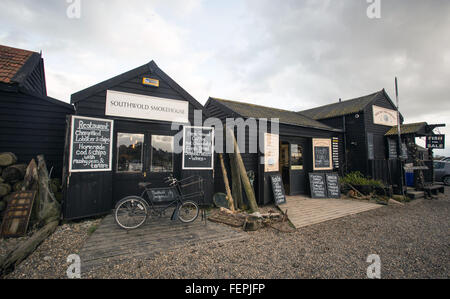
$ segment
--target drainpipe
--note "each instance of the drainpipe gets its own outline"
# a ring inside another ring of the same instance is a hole
[[[344,152],[344,161],[343,165],[344,169],[343,170],[343,174],[347,173],[347,148],[346,123],[346,118],[345,114],[342,118],[343,126],[343,134]],[[341,97],[339,100],[339,103],[343,102],[342,101]]]

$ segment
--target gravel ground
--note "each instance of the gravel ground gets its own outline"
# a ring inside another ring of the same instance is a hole
[[[87,238],[88,238],[91,227],[95,227],[100,223],[100,219],[95,220],[91,220],[78,223],[69,223],[58,227],[54,233],[41,244],[33,254],[32,254],[23,262],[10,274],[6,278],[18,279],[19,278],[35,279],[58,278],[65,278],[67,269],[70,264],[65,261],[69,255],[78,253]],[[27,237],[15,239],[0,240],[0,252],[2,255],[6,253],[6,249],[11,249],[20,242],[25,241]]]
[[[235,243],[194,245],[182,249],[166,252],[148,260],[129,260],[107,264],[91,272],[83,274],[83,278],[205,278],[209,279],[222,278],[226,279],[245,278],[366,278],[366,272],[369,265],[366,260],[370,254],[378,254],[381,259],[381,278],[450,278],[450,236],[449,232],[450,202],[450,188],[446,188],[447,197],[436,200],[417,200],[402,206],[390,206],[300,229],[293,233],[282,233],[272,229],[266,229],[250,233],[248,240]],[[67,265],[65,258],[72,253],[76,253],[87,236],[86,232],[91,223],[84,226],[69,229],[62,227],[48,240],[44,242],[34,254],[16,269],[8,278],[64,278]]]

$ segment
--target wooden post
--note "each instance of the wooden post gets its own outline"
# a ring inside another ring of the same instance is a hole
[[[257,212],[259,208],[256,202],[256,198],[252,187],[246,172],[245,166],[242,159],[238,145],[233,133],[229,128],[228,130],[232,137],[233,135],[234,148],[235,156],[239,172],[240,172],[242,183],[249,202],[249,205],[251,212]]]
[[[13,271],[15,267],[28,257],[32,253],[33,253],[38,246],[49,236],[55,231],[58,226],[59,221],[54,221],[49,223],[41,229],[35,233],[34,233],[32,237],[21,243],[12,251],[8,253],[4,260],[0,261],[0,277],[9,273]]]
[[[225,166],[223,155],[220,152],[219,157],[221,165],[224,182],[227,195],[227,200],[229,201],[230,209],[231,211],[235,211],[234,203],[230,188],[227,172]]]
[[[238,209],[242,209],[244,208],[244,204],[242,196],[242,189],[241,178],[236,158],[236,154],[229,154],[231,170],[232,178],[232,195],[235,203],[235,207]]]

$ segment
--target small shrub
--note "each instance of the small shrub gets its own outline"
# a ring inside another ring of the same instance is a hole
[[[96,226],[98,225],[91,225],[93,226],[89,227],[87,234],[90,236],[91,235],[96,231],[98,227]]]
[[[359,172],[353,172],[348,174],[343,178],[341,180],[342,183],[347,184],[347,183],[352,185],[355,186],[355,185],[360,186],[369,186],[373,187],[384,188],[385,187],[382,181],[377,180],[369,179],[365,177]]]
[[[353,187],[362,189],[359,191],[365,194],[368,194],[376,190],[376,193],[380,193],[380,195],[384,195],[385,186],[382,181],[377,180],[369,179],[365,177],[359,172],[353,172],[346,175],[345,177],[341,178],[342,189],[345,189],[348,184],[352,185]]]

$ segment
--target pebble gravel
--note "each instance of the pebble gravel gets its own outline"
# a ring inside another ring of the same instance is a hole
[[[381,262],[381,278],[387,279],[396,278],[450,278],[450,188],[446,188],[446,196],[431,200],[420,199],[401,206],[391,205],[367,212],[299,229],[293,233],[285,233],[269,228],[250,233],[247,240],[234,243],[213,243],[191,246],[162,253],[150,259],[130,259],[108,263],[87,273],[83,273],[83,278],[157,278],[220,279],[335,278],[351,278],[362,279],[367,278],[368,256],[372,254],[380,255]],[[87,236],[87,230],[94,223],[63,225],[7,278],[65,278],[67,255],[78,252]]]

